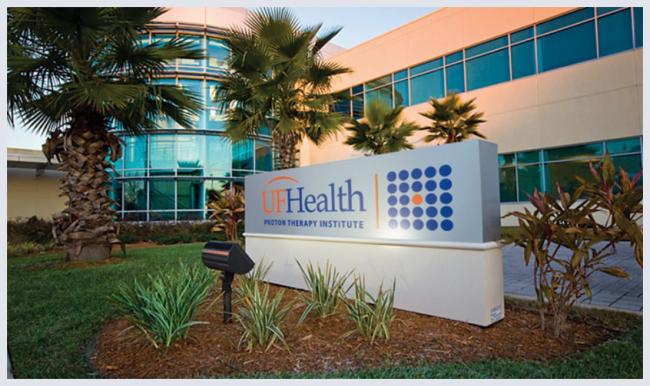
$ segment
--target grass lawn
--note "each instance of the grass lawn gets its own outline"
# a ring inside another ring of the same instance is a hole
[[[201,243],[150,248],[131,249],[126,259],[110,264],[84,266],[73,268],[61,266],[63,259],[59,253],[32,257],[9,258],[8,287],[8,339],[14,373],[18,378],[81,378],[94,376],[88,364],[87,353],[89,344],[105,322],[115,316],[115,307],[106,299],[122,283],[130,284],[134,278],[156,272],[180,261],[201,265],[200,256]],[[541,363],[499,360],[460,364],[423,364],[417,367],[400,367],[319,374],[282,374],[273,376],[290,377],[398,378],[642,378],[642,331],[640,322],[620,339],[608,342],[589,351],[567,359]]]

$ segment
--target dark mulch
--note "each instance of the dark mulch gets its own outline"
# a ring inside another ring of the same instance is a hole
[[[267,351],[256,349],[250,352],[237,348],[242,329],[237,323],[226,325],[222,324],[221,303],[219,299],[208,310],[205,306],[196,319],[210,323],[192,327],[188,337],[169,348],[157,350],[146,339],[141,332],[124,320],[114,320],[105,325],[95,341],[95,350],[90,359],[100,376],[112,378],[177,378],[230,376],[258,372],[318,372],[349,369],[370,368],[399,364],[413,364],[441,362],[454,363],[497,358],[519,359],[531,361],[541,361],[565,356],[582,351],[616,336],[618,332],[601,325],[593,325],[577,320],[570,321],[563,338],[557,339],[539,329],[538,315],[533,311],[517,306],[507,308],[505,320],[485,328],[465,323],[398,310],[391,331],[391,338],[387,341],[379,340],[371,345],[366,339],[355,334],[342,338],[344,334],[354,327],[341,307],[339,314],[320,320],[310,316],[302,325],[296,323],[304,307],[300,303],[288,318],[284,329],[289,350],[281,346],[274,347]],[[284,298],[299,296],[300,291],[288,290]],[[213,298],[207,300],[206,305],[213,302]]]

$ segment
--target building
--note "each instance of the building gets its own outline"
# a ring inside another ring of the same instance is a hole
[[[613,155],[614,163],[635,174],[641,167],[642,115],[642,8],[548,8],[444,8],[336,55],[330,58],[355,71],[340,77],[334,88],[350,93],[351,101],[337,105],[337,109],[355,117],[362,117],[364,104],[373,99],[380,99],[391,105],[404,104],[406,118],[425,125],[427,120],[418,114],[430,108],[427,100],[458,92],[463,99],[476,98],[477,110],[485,112],[486,123],[479,129],[489,140],[498,144],[499,150],[502,214],[521,207],[535,188],[541,191],[552,191],[557,183],[569,191],[575,186],[575,176],[588,174],[587,161],[601,158],[606,150]],[[360,156],[339,137],[318,147],[305,142],[301,152],[302,164],[312,164]],[[421,132],[412,139],[417,146],[426,146]],[[515,224],[511,218],[504,224]]]
[[[427,121],[418,114],[428,109],[428,100],[459,91],[463,99],[476,98],[476,104],[487,120],[480,131],[499,146],[502,213],[521,208],[532,190],[550,191],[557,182],[570,191],[576,176],[586,173],[588,161],[601,158],[606,150],[613,155],[615,163],[634,174],[641,166],[642,118],[642,8],[547,8],[443,8],[347,50],[333,50],[330,59],[351,68],[353,72],[337,78],[333,88],[350,94],[351,102],[336,104],[338,110],[359,118],[367,101],[378,98],[392,105],[404,104],[406,117],[424,125]],[[210,190],[241,182],[243,175],[269,170],[273,166],[269,134],[233,145],[222,136],[223,120],[208,98],[217,84],[227,52],[219,42],[219,28],[241,22],[246,12],[240,9],[207,8],[203,9],[171,9],[143,39],[151,41],[187,34],[208,53],[206,61],[180,60],[169,67],[169,73],[159,82],[171,82],[196,91],[205,98],[206,111],[197,118],[196,130],[191,132],[170,125],[152,135],[137,138],[125,137],[125,156],[116,166],[115,186],[116,198],[122,204],[119,215],[124,221],[197,220],[205,218],[205,202]],[[302,166],[361,156],[344,143],[344,133],[317,147],[308,141],[301,144],[300,161]],[[416,146],[431,146],[421,141],[425,133],[419,133],[412,138]],[[10,192],[9,205],[16,203]]]

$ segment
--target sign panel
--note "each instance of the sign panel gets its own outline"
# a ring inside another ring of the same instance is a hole
[[[245,227],[248,234],[283,235],[434,242],[481,243],[498,240],[500,235],[497,148],[495,144],[480,140],[472,140],[460,143],[428,147],[382,155],[341,161],[247,176],[245,180],[246,210]]]

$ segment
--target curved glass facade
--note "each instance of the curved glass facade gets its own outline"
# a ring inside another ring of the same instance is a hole
[[[167,40],[177,36],[190,40],[196,48],[204,50],[207,58],[203,60],[181,59],[168,63],[166,74],[156,81],[162,84],[172,84],[191,91],[200,97],[204,108],[194,119],[194,128],[185,130],[170,119],[161,123],[158,131],[140,136],[121,135],[124,144],[122,157],[115,164],[112,173],[112,194],[117,204],[117,218],[126,221],[178,221],[207,219],[208,215],[206,209],[211,193],[233,185],[243,185],[243,177],[248,174],[272,170],[273,160],[270,132],[262,132],[260,136],[233,144],[224,134],[224,119],[213,99],[221,75],[226,69],[228,51],[219,39],[218,30],[201,26],[156,24],[148,34],[142,36],[141,44]]]

